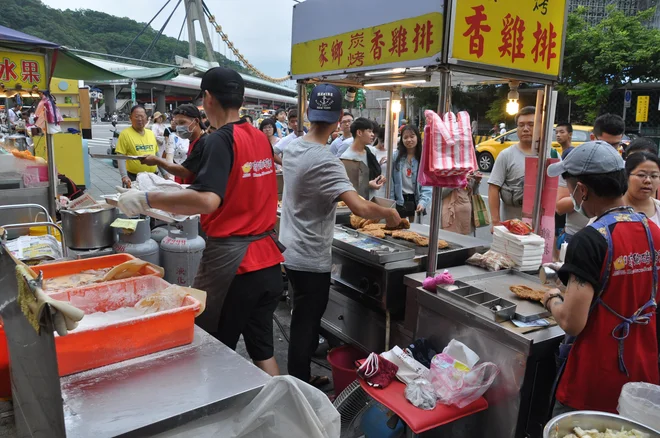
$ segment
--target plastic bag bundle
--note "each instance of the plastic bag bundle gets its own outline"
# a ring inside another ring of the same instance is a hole
[[[421,168],[418,179],[421,185],[438,186],[452,188],[467,187],[467,175],[476,170],[477,166],[472,137],[469,114],[461,111],[457,116],[452,113],[445,114],[443,119],[433,111],[425,110],[426,122]]]
[[[420,409],[429,410],[433,410],[436,405],[436,394],[433,386],[427,379],[419,378],[407,384],[405,391],[405,396],[407,400]]]
[[[455,405],[460,408],[464,408],[478,399],[487,391],[499,373],[499,369],[494,363],[486,362],[474,366],[479,358],[474,352],[458,341],[453,340],[441,353],[435,356],[431,363],[431,379],[438,401],[446,405]]]
[[[504,269],[511,269],[516,266],[515,262],[509,257],[492,250],[490,250],[483,254],[476,253],[466,260],[466,263],[472,265],[484,268],[490,271],[496,271]]]

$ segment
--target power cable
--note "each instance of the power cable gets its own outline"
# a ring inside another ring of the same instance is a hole
[[[165,22],[160,29],[158,33],[152,42],[142,55],[140,59],[142,59],[149,55],[162,35],[164,30],[168,24],[172,17],[176,11],[182,0],[178,0],[177,4]]]
[[[185,14],[184,19],[177,38],[177,46],[180,41],[184,28],[187,22],[188,8],[185,8]],[[176,51],[176,45],[172,55],[172,59],[175,59]]]
[[[215,17],[211,13],[206,3],[202,0],[202,4],[204,13],[213,27],[234,55],[237,62],[241,63],[246,68],[253,74],[259,78],[276,83],[282,83],[290,80],[290,76],[288,76],[277,78],[269,76],[259,70],[255,67],[243,56],[229,39],[227,34],[223,31],[221,26],[215,21]]]
[[[138,34],[126,47],[120,54],[119,56],[123,55],[130,46],[142,35],[155,19],[164,9],[170,2],[172,0],[168,0],[165,4],[152,18],[143,28]]]

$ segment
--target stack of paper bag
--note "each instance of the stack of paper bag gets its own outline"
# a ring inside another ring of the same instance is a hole
[[[535,271],[539,269],[542,262],[544,251],[545,242],[543,238],[535,234],[531,234],[524,236],[516,235],[510,232],[503,226],[495,226],[493,234],[493,242],[490,248],[497,252],[509,256],[516,264],[518,269],[522,271]]]

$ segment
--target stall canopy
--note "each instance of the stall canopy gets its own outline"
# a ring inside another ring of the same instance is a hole
[[[41,49],[48,49],[53,51],[50,60],[50,76],[62,78],[101,82],[106,81],[124,81],[128,79],[145,80],[168,80],[178,75],[177,68],[155,68],[128,70],[121,72],[113,72],[99,67],[76,55],[65,47],[0,25],[0,55],[7,53],[3,50],[18,50],[29,52]],[[0,69],[0,80],[6,88],[15,88],[16,83],[27,89],[38,84],[40,89],[44,89],[48,86],[42,86],[41,81],[37,83],[29,80],[36,78],[35,72],[44,71],[40,68],[38,59],[27,59],[26,55],[17,57],[6,55],[7,59],[15,63],[16,74],[11,75],[9,69]],[[34,70],[26,71],[24,65],[38,66]],[[35,55],[43,62],[43,58],[39,54]],[[13,58],[20,58],[14,62]],[[25,64],[26,60],[29,64]]]

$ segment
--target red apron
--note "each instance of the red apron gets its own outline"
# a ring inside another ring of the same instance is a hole
[[[602,290],[596,294],[585,328],[577,337],[566,341],[560,350],[560,358],[566,358],[556,393],[556,399],[570,408],[581,410],[594,410],[615,413],[622,386],[629,382],[640,382],[659,383],[656,305],[655,299],[658,283],[657,264],[660,260],[660,254],[655,250],[654,241],[660,241],[660,230],[644,216],[631,211],[619,209],[602,216],[591,226],[604,236],[608,244],[607,257],[601,275]],[[648,249],[640,249],[639,242],[648,241]],[[611,234],[609,226],[618,223]]]

